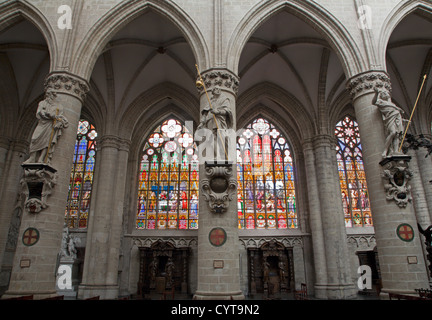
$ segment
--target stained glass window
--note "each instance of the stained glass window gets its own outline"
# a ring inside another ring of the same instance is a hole
[[[249,124],[237,140],[238,210],[238,223],[240,229],[278,229],[297,228],[296,194],[295,190],[294,167],[291,151],[287,140],[275,126],[263,118],[259,118]]]
[[[87,228],[93,180],[96,150],[95,149],[95,140],[97,133],[94,126],[85,120],[80,120],[78,126],[72,170],[71,170],[69,190],[65,216],[66,223],[70,229],[83,229]]]
[[[373,226],[369,199],[362,156],[362,150],[358,125],[355,121],[347,116],[336,125],[335,133],[338,141],[337,150],[337,158],[344,214],[345,223],[346,227],[369,226]]]
[[[194,142],[192,133],[179,121],[175,119],[170,119],[165,121],[151,133],[145,144],[140,164],[136,228],[141,229],[198,229],[198,176],[199,168],[197,147]]]

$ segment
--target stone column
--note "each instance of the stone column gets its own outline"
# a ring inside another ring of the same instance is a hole
[[[20,181],[22,174],[22,170],[21,165],[28,150],[28,141],[11,141],[7,152],[5,158],[3,177],[0,181],[3,181],[0,185],[0,262],[0,266],[2,266],[3,256],[11,222],[16,208],[22,205],[19,195],[20,191]]]
[[[95,182],[89,216],[89,223],[87,235],[86,248],[82,283],[79,287],[78,298],[83,299],[98,296],[102,299],[114,299],[118,297],[118,274],[122,229],[126,176],[130,141],[114,136],[106,135],[97,140],[97,164],[95,172]]]
[[[11,140],[6,137],[2,136],[0,136],[0,182],[2,179],[2,177],[6,163],[6,160],[9,148],[10,141]],[[1,191],[1,186],[0,189]]]
[[[327,298],[325,287],[326,282],[327,284],[327,272],[325,246],[323,232],[324,233],[321,215],[321,209],[320,201],[318,196],[319,190],[317,183],[317,176],[315,166],[315,162],[314,147],[312,139],[309,139],[303,143],[303,149],[305,157],[305,168],[307,183],[308,202],[310,215],[309,216],[309,222],[312,236],[313,254],[315,276],[314,293],[316,298],[323,299]]]
[[[320,211],[322,227],[322,236],[324,240],[324,247],[327,275],[327,283],[323,284],[320,288],[317,284],[315,287],[324,291],[328,299],[347,299],[354,298],[356,290],[352,281],[348,250],[346,230],[343,217],[343,212],[339,179],[336,164],[336,159],[335,138],[327,135],[322,135],[314,137],[313,141],[315,160],[315,165],[318,193],[315,195],[319,198],[320,204]]]
[[[27,295],[33,294],[35,299],[57,295],[56,288],[57,260],[60,249],[64,222],[64,215],[74,151],[78,124],[83,100],[89,88],[85,80],[66,72],[54,72],[47,76],[45,83],[46,98],[43,103],[51,103],[51,107],[59,109],[62,116],[67,120],[68,126],[63,129],[55,144],[55,148],[51,148],[52,153],[42,165],[47,164],[56,171],[56,181],[46,202],[47,207],[38,212],[31,212],[24,210],[21,223],[9,287],[4,297]],[[30,240],[37,241],[32,246]],[[26,231],[27,237],[22,237]],[[52,124],[48,130],[52,131]]]
[[[429,217],[432,221],[432,182],[431,184],[432,178],[432,155],[428,155],[426,158],[427,150],[423,148],[418,149],[414,152],[417,156],[417,162],[421,181],[422,181],[424,193],[429,211]],[[427,135],[427,139],[432,139],[431,135]],[[423,228],[429,227],[426,225],[422,225]]]
[[[394,292],[401,293],[415,293],[414,288],[428,288],[428,278],[419,235],[416,227],[417,223],[412,204],[408,203],[405,207],[401,207],[393,200],[387,200],[385,186],[390,183],[381,177],[384,169],[380,164],[386,140],[382,115],[375,103],[376,95],[376,90],[391,92],[391,86],[389,76],[384,72],[372,71],[360,74],[350,79],[347,86],[352,96],[354,106],[361,136],[365,169],[376,239],[382,282],[382,294],[384,299],[386,293]],[[397,231],[402,224],[407,224],[411,226],[414,232],[414,238],[410,241],[404,241],[398,236]]]
[[[228,70],[220,69],[214,69],[206,72],[202,76],[205,87],[201,87],[201,122],[196,132],[195,137],[200,149],[200,187],[198,245],[198,273],[197,290],[193,298],[199,300],[226,299],[245,299],[240,288],[237,201],[236,154],[236,139],[235,135],[236,125],[236,94],[238,86],[238,78]],[[223,141],[228,155],[228,160],[223,147],[219,149],[218,157],[216,159],[210,146],[215,142],[220,145],[221,140]],[[229,135],[218,132],[219,136],[213,135],[217,128],[233,130]],[[207,99],[211,99],[211,107],[215,114],[217,127]],[[224,139],[229,136],[231,144]],[[206,138],[208,143],[201,143]]]
[[[28,141],[17,140],[15,141],[10,141],[10,146],[6,155],[3,176],[0,180],[2,182],[0,186],[0,294],[7,290],[13,265],[13,258],[15,253],[22,213],[22,200],[19,195],[20,191],[20,180],[22,176],[22,169],[21,164],[28,151]]]
[[[411,156],[410,167],[413,175],[411,181],[412,189],[411,187],[411,192],[413,200],[413,205],[415,210],[415,214],[418,222],[424,229],[431,225],[431,219],[425,190],[424,186],[431,188],[432,185],[428,186],[423,184],[423,177],[426,176],[427,178],[427,173],[423,174],[422,173],[419,168],[419,156],[422,156],[417,152],[420,150],[410,150],[406,153]],[[432,170],[432,168],[429,169]]]

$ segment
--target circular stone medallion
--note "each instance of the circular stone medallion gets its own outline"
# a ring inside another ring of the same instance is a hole
[[[37,229],[30,227],[25,230],[22,237],[22,241],[25,246],[32,246],[36,244],[38,242],[39,238],[39,232]]]
[[[397,228],[396,232],[398,236],[402,241],[409,242],[413,240],[414,238],[414,231],[411,225],[407,224],[400,224]]]
[[[209,234],[209,240],[212,245],[218,247],[222,246],[226,241],[227,236],[225,230],[222,228],[217,227],[212,229]]]

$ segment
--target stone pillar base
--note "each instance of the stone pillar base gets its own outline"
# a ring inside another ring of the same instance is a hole
[[[245,298],[242,292],[241,291],[235,292],[220,292],[222,293],[214,292],[201,292],[197,291],[194,296],[192,300],[244,300]]]
[[[352,284],[317,284],[314,286],[315,292],[315,298],[319,299],[338,300],[346,300],[355,299],[357,295],[357,291],[356,287]]]
[[[78,293],[78,299],[83,300],[99,296],[101,300],[105,299],[110,300],[117,299],[118,297],[119,288],[118,285],[89,285],[83,284],[79,286]]]

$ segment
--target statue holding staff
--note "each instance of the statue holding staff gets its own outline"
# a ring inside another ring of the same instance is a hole
[[[26,164],[33,163],[50,163],[55,146],[64,128],[68,127],[68,120],[60,113],[60,108],[55,106],[56,93],[47,91],[46,98],[39,103],[36,115],[38,122],[37,126],[33,133],[30,146],[30,158],[25,162]]]

